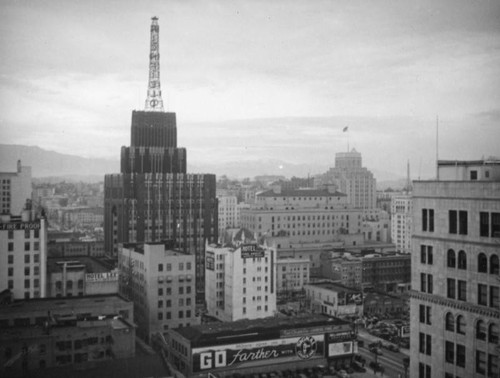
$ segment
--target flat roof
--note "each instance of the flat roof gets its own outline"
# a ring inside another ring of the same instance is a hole
[[[204,324],[195,326],[177,328],[170,331],[181,335],[195,344],[226,344],[231,343],[231,337],[236,342],[244,342],[248,341],[248,335],[262,339],[263,335],[275,334],[282,330],[308,328],[310,327],[332,325],[345,326],[350,326],[350,322],[341,319],[320,314],[301,314],[294,317],[270,317],[250,320],[245,319],[232,322]],[[217,343],[217,339],[222,340]]]
[[[340,284],[329,282],[314,282],[306,285],[304,286],[314,286],[319,287],[337,292],[344,291],[342,292],[357,293],[361,292],[361,290],[359,290],[347,287]]]
[[[74,256],[70,257],[47,257],[47,269],[48,273],[59,272],[63,270],[63,263],[66,262],[68,270],[81,269],[85,269],[85,273],[103,273],[111,270],[103,263],[99,260],[91,257],[85,256]]]
[[[330,192],[326,189],[285,189],[278,192],[273,191],[275,190],[270,190],[260,193],[255,196],[260,197],[319,197],[346,197],[347,195],[343,193],[337,191],[333,192]]]
[[[29,316],[29,312],[41,311],[45,312],[52,311],[58,311],[66,309],[70,310],[76,307],[80,307],[83,309],[93,306],[111,305],[128,304],[133,303],[118,294],[107,294],[105,295],[77,296],[58,298],[37,298],[15,301],[9,304],[0,305],[0,317],[4,318],[12,315],[13,314],[23,313]]]

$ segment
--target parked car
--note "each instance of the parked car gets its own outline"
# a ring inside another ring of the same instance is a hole
[[[376,347],[372,348],[370,348],[370,351],[375,354],[378,355],[383,355],[383,354],[380,348]]]

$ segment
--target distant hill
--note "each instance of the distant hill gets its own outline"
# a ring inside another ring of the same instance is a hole
[[[36,178],[43,177],[67,177],[74,181],[80,178],[84,181],[103,181],[105,173],[115,173],[119,172],[119,160],[114,161],[103,159],[92,159],[45,150],[39,147],[35,146],[12,145],[0,144],[0,172],[16,172],[17,160],[21,160],[23,166],[30,166],[32,169],[32,177]]]
[[[96,182],[104,180],[104,175],[110,173],[118,173],[120,169],[118,158],[114,160],[85,158],[80,156],[63,154],[46,150],[36,146],[10,145],[0,144],[0,172],[15,172],[18,158],[22,161],[22,165],[32,167],[32,178],[42,178],[55,182],[63,180],[68,181],[77,181]],[[294,176],[303,178],[324,173],[333,165],[326,163],[320,166],[309,164],[295,164],[276,159],[258,159],[254,160],[230,161],[220,164],[201,162],[188,163],[188,173],[212,173],[218,176],[225,175],[231,178],[239,179],[248,178],[252,179],[256,176],[263,175],[278,175],[290,178]],[[383,181],[390,181],[382,187],[394,185],[396,188],[402,177],[386,171],[372,170],[379,186]]]

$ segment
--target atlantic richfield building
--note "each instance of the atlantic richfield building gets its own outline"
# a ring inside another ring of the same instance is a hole
[[[174,240],[176,248],[196,256],[195,268],[197,284],[197,303],[203,306],[204,296],[204,263],[205,241],[216,242],[218,232],[217,218],[216,179],[214,174],[186,174],[186,149],[177,147],[177,137],[176,114],[164,111],[160,88],[159,67],[159,33],[158,18],[153,18],[151,29],[151,47],[149,83],[145,111],[132,111],[131,140],[131,147],[121,147],[121,173],[105,175],[105,247],[108,253],[117,256],[119,243],[145,243],[166,240]]]
[[[411,343],[410,370],[412,378],[450,377],[499,377],[500,289],[499,269],[500,239],[500,160],[480,160],[476,161],[438,161],[438,179],[434,181],[414,181],[413,200],[413,232],[411,312]]]

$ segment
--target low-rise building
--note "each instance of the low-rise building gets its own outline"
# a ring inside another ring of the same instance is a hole
[[[76,258],[72,257],[60,258],[47,258],[47,297],[65,297],[102,294],[114,294],[118,293],[118,269],[110,269],[98,259],[87,257],[80,257]]]
[[[275,251],[258,244],[248,230],[244,229],[229,230],[221,237],[223,244],[218,245],[206,243],[206,299],[208,314],[223,321],[233,321],[241,319],[253,319],[267,317],[275,314],[276,308],[276,278]]]
[[[135,353],[135,327],[131,320],[133,316],[132,303],[117,295],[78,297],[59,299],[34,299],[1,305],[0,314],[0,373],[3,377],[36,376],[36,370],[55,366],[76,365],[83,369],[87,366],[93,366],[100,361],[134,357]]]
[[[173,244],[165,242],[155,243],[127,243],[120,246],[118,260],[120,278],[119,287],[120,293],[133,302],[134,306],[135,319],[138,326],[137,334],[147,341],[151,339],[152,335],[160,334],[165,335],[169,328],[173,328],[192,325],[200,323],[200,317],[196,311],[195,297],[196,293],[195,282],[195,260],[196,256],[173,249]]]
[[[291,294],[303,291],[304,285],[308,283],[310,278],[310,265],[311,263],[309,259],[301,258],[282,258],[276,260],[276,274],[277,292],[278,296],[287,297]]]
[[[411,285],[411,254],[370,254],[364,256],[362,260],[362,285],[364,289],[374,289],[386,292],[397,292],[401,293],[409,290]]]
[[[310,305],[310,309],[314,312],[337,317],[360,316],[363,314],[363,295],[361,291],[330,282],[317,282],[315,283],[311,283],[305,286],[307,301]]]
[[[334,252],[323,252],[321,256],[321,273],[322,277],[329,279],[344,286],[352,288],[361,288],[362,284],[362,258],[354,256],[348,253],[342,253],[340,257]]]
[[[170,330],[168,335],[169,361],[173,368],[180,373],[174,372],[185,377],[205,378],[208,373],[228,377],[234,374],[252,374],[288,371],[329,365],[340,367],[351,362],[357,348],[356,336],[350,323],[339,319],[318,314],[285,318],[273,317],[255,320],[242,320],[234,322],[205,324],[194,327],[187,327]]]

